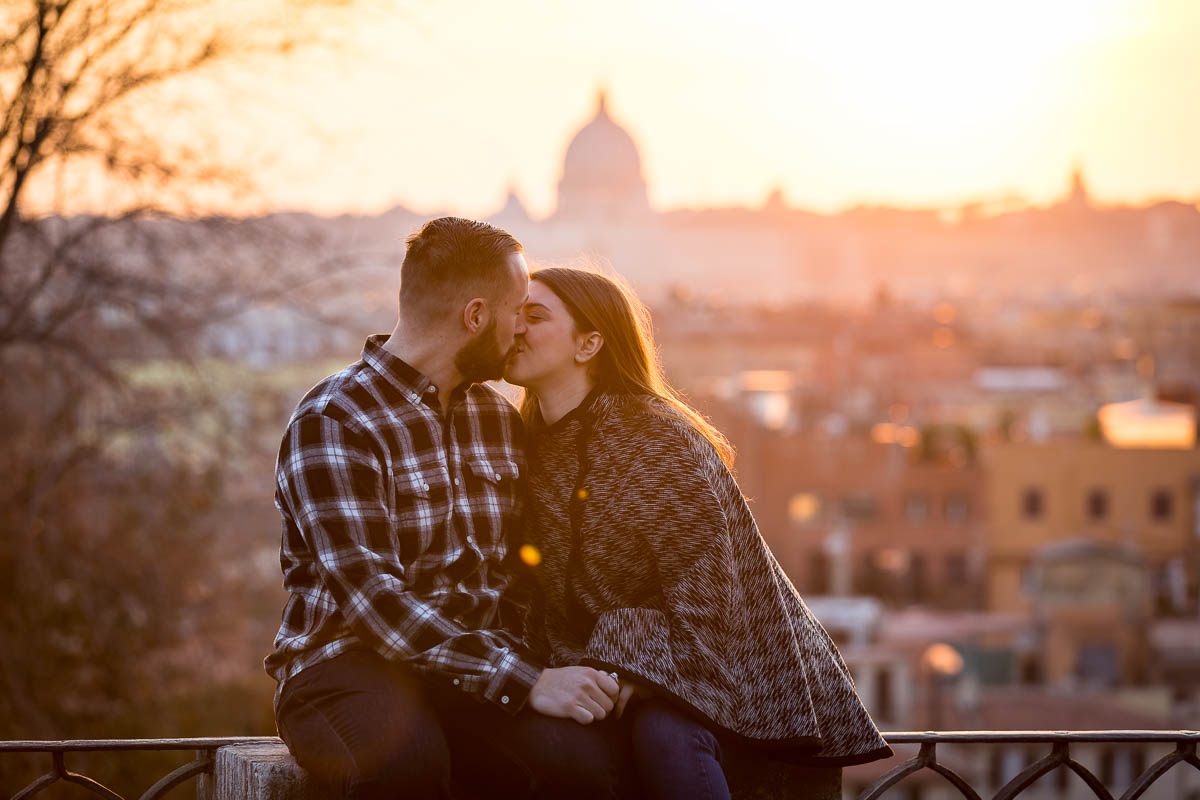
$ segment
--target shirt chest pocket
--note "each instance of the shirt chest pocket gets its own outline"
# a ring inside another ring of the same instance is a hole
[[[513,512],[516,501],[519,470],[515,462],[505,459],[486,459],[476,458],[465,461],[465,472],[468,483],[468,500],[473,508],[503,516]]]
[[[489,460],[477,459],[467,460],[468,471],[476,478],[491,485],[499,486],[506,483],[511,486],[519,476],[517,465],[512,461],[500,459]]]
[[[448,512],[448,495],[444,479],[439,480],[437,476],[416,470],[401,470],[393,474],[396,545],[403,562],[409,563],[420,554],[428,550],[433,541],[436,529]]]

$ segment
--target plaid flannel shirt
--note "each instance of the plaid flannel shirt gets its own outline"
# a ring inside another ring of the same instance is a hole
[[[524,453],[516,440],[523,435],[518,412],[494,389],[477,383],[455,388],[445,417],[430,379],[382,348],[385,335],[368,338],[361,360],[317,384],[297,406],[283,438],[276,467],[276,504],[284,518],[280,559],[289,598],[266,670],[279,682],[276,704],[287,680],[304,669],[352,649],[371,649],[393,662],[402,662],[515,713],[523,706],[541,670],[521,643],[519,626],[524,610],[513,596],[513,554],[524,494]]]

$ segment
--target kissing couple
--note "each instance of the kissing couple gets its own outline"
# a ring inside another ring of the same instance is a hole
[[[857,696],[851,676],[833,643],[767,548],[732,472],[729,442],[668,385],[657,358],[647,312],[627,286],[602,274],[563,267],[528,272],[521,244],[503,230],[478,221],[449,217],[430,221],[408,239],[400,276],[399,319],[392,333],[368,337],[360,360],[320,382],[302,399],[289,422],[278,453],[276,502],[283,519],[281,566],[289,597],[266,669],[278,682],[275,711],[279,734],[325,796],[351,798],[727,798],[740,792],[731,765],[772,761],[835,767],[888,757],[891,751]],[[519,409],[485,382],[500,378],[525,390]]]

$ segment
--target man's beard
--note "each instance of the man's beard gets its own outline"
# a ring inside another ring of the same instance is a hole
[[[500,350],[495,335],[496,325],[494,319],[489,326],[469,342],[455,355],[454,362],[459,373],[469,382],[480,382],[499,379],[503,376],[504,368],[513,348],[506,352]]]

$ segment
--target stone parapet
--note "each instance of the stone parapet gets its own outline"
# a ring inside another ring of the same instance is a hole
[[[237,744],[217,749],[213,773],[199,778],[197,800],[323,800],[323,796],[302,768],[297,765],[283,743],[277,742]],[[782,800],[794,798],[808,800],[839,800],[841,796],[841,770],[837,768],[808,768],[755,758],[749,760],[735,757],[726,760],[726,767],[735,800]]]

